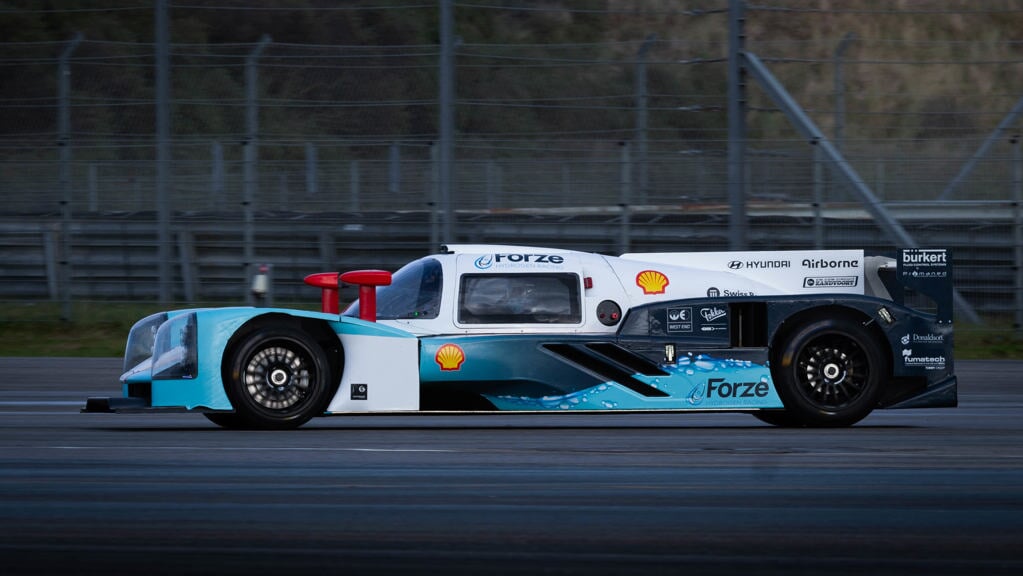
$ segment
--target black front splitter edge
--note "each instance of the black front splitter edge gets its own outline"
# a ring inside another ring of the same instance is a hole
[[[182,407],[151,407],[144,398],[122,397],[89,397],[86,401],[86,405],[81,409],[81,413],[175,413],[206,412],[205,408],[192,410]]]

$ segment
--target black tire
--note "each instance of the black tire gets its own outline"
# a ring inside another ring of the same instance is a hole
[[[246,424],[243,420],[237,413],[221,412],[208,412],[203,414],[208,420],[221,427],[229,429],[234,429],[245,428]]]
[[[225,356],[225,390],[235,410],[234,415],[221,414],[211,420],[222,425],[218,419],[231,427],[265,429],[294,429],[323,413],[330,399],[330,365],[324,351],[311,336],[296,328],[267,326],[246,334]]]
[[[773,355],[772,374],[779,394],[785,406],[785,412],[756,415],[762,420],[779,425],[820,427],[852,425],[867,416],[876,406],[888,371],[886,357],[878,343],[876,335],[856,320],[845,316],[838,316],[799,325],[786,335]]]

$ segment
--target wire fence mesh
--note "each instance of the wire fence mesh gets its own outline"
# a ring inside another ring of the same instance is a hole
[[[815,2],[651,1],[455,2],[453,174],[448,206],[439,190],[442,52],[437,36],[438,2],[170,3],[170,98],[158,94],[152,7],[111,0],[100,6],[44,9],[19,1],[0,14],[13,29],[20,20],[48,23],[0,46],[0,180],[5,204],[0,209],[0,298],[9,303],[58,301],[65,285],[74,301],[135,301],[159,298],[158,283],[171,282],[172,305],[249,299],[245,241],[258,263],[272,264],[279,298],[316,298],[300,284],[305,273],[362,266],[390,267],[439,247],[441,218],[452,217],[454,241],[541,244],[592,250],[721,250],[729,247],[728,26],[744,25],[746,49],[760,57],[885,205],[921,243],[955,249],[959,289],[997,326],[1020,323],[1020,107],[1023,46],[1014,36],[1023,22],[1023,3],[1011,0],[983,4],[956,0]],[[749,248],[894,248],[828,163],[752,80],[747,79],[747,151],[744,168]],[[158,278],[157,111],[161,104],[171,111],[169,202],[173,278]],[[738,3],[746,8],[741,24],[728,11]]]

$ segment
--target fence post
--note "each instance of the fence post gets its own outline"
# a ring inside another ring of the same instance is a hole
[[[396,201],[401,191],[401,158],[400,143],[394,141],[389,148],[388,175],[388,193],[391,200]]]
[[[823,157],[820,147],[814,147],[813,178],[814,183],[813,188],[814,197],[813,202],[814,224],[814,247],[819,250],[824,248],[825,241],[823,215],[824,190],[823,173]]]
[[[649,182],[648,159],[648,98],[647,75],[647,55],[652,44],[657,38],[656,34],[649,34],[644,41],[637,54],[636,75],[636,119],[637,165],[638,175],[637,182],[639,203],[644,204],[648,203]]]
[[[71,242],[73,190],[71,168],[72,156],[70,102],[70,68],[68,60],[83,38],[82,33],[76,33],[60,55],[58,67],[58,147],[60,160],[59,177],[62,191],[61,208],[62,217],[61,222],[59,260],[59,289],[61,296],[61,321],[72,321],[72,297]]]
[[[835,99],[834,122],[834,142],[836,149],[842,151],[844,136],[845,114],[845,95],[843,61],[845,52],[851,42],[856,39],[856,34],[852,32],[848,32],[843,37],[838,44],[833,54],[834,64],[834,85]]]
[[[170,203],[170,183],[172,171],[172,153],[171,144],[172,120],[171,116],[170,55],[168,0],[155,0],[155,38],[156,66],[155,70],[156,156],[156,180],[155,185],[156,209],[158,222],[157,241],[159,280],[159,302],[165,306],[172,299],[171,280],[172,269],[171,264],[172,251],[170,229],[171,208]]]
[[[454,99],[455,95],[454,50],[455,43],[453,5],[452,0],[440,0],[440,36],[439,89],[438,103],[439,107],[439,138],[438,179],[440,209],[444,215],[441,224],[441,241],[446,244],[453,242],[453,224],[454,212],[452,202],[455,175],[454,166]]]
[[[211,192],[212,208],[219,211],[223,208],[225,188],[225,177],[223,147],[219,141],[213,141],[211,145],[212,166],[211,169]]]
[[[249,287],[253,273],[254,259],[254,204],[258,190],[258,178],[256,166],[258,159],[258,103],[257,98],[258,70],[257,65],[259,56],[272,39],[269,35],[263,35],[258,43],[247,57],[245,65],[246,89],[246,123],[247,135],[244,145],[244,181],[242,202],[244,217],[243,264],[246,300],[248,305],[254,305],[255,298]]]
[[[315,144],[311,142],[306,142],[305,147],[306,173],[305,175],[306,191],[306,196],[313,196],[317,194],[318,190],[318,152]]]
[[[632,164],[630,156],[629,142],[621,142],[620,171],[620,197],[621,219],[619,249],[619,253],[622,254],[629,252],[630,248],[631,222],[632,184],[631,180]]]
[[[746,72],[743,60],[745,49],[745,0],[729,0],[729,35],[727,116],[728,128],[728,192],[730,208],[729,227],[729,242],[731,250],[742,250],[747,248],[747,232],[744,177],[746,126]]]
[[[1013,195],[1014,229],[1015,305],[1015,313],[1014,328],[1017,334],[1023,332],[1023,205],[1023,155],[1021,151],[1021,134],[1014,134],[1010,141],[1012,145],[1013,179]]]
[[[360,209],[360,164],[359,160],[352,160],[350,163],[350,210],[357,213]]]

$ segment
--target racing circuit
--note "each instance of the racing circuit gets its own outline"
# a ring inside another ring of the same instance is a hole
[[[116,393],[120,359],[0,359],[2,398],[0,402],[0,564],[5,575],[68,573],[225,574],[274,573],[419,574],[730,574],[750,571],[762,574],[1023,574],[1023,393],[1017,385],[1023,362],[959,361],[960,406],[952,410],[877,411],[853,428],[813,430],[773,428],[743,414],[481,415],[349,416],[317,419],[298,431],[223,431],[198,414],[131,415],[79,414],[86,396]]]

